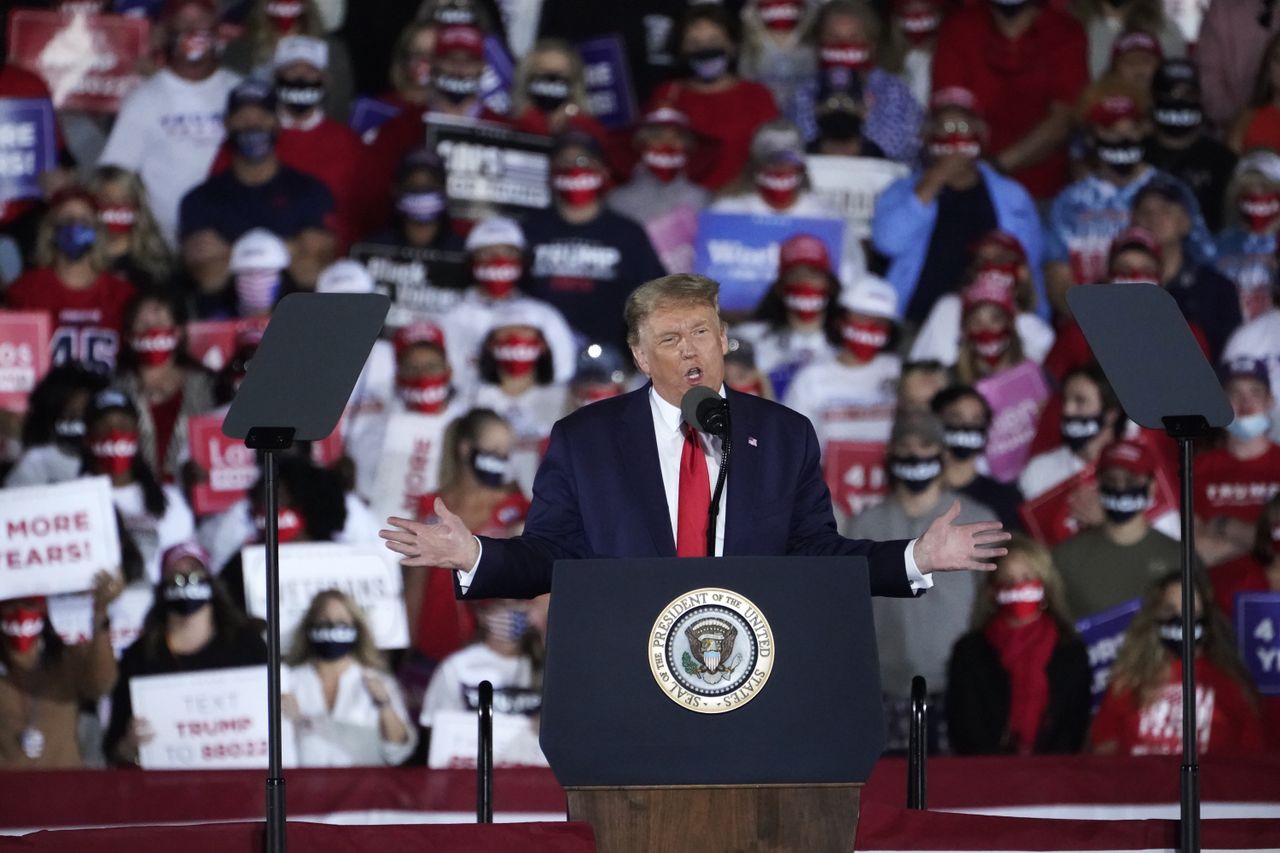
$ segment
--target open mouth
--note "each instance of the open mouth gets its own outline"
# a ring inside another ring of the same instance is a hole
[[[694,386],[699,384],[703,376],[703,371],[697,367],[693,367],[686,371],[685,375],[687,384],[691,386]]]

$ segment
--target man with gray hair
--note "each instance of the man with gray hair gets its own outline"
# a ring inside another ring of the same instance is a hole
[[[526,598],[551,591],[552,566],[557,559],[706,556],[711,485],[719,471],[721,439],[684,424],[680,404],[688,390],[701,385],[725,396],[731,416],[728,436],[735,447],[714,538],[714,556],[862,556],[868,560],[872,595],[912,597],[932,585],[931,572],[954,570],[990,570],[990,559],[1005,554],[999,522],[954,525],[958,502],[916,538],[884,542],[843,538],[836,530],[829,492],[822,478],[817,439],[808,419],[778,404],[723,387],[728,340],[718,307],[718,283],[700,275],[676,274],[650,281],[631,293],[625,311],[631,354],[650,383],[641,389],[582,408],[556,423],[534,485],[532,503],[522,535],[504,540],[477,537],[438,499],[427,523],[392,517],[382,536],[408,567],[440,567],[456,571],[459,593],[469,598]]]

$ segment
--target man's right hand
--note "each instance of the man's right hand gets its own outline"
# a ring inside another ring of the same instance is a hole
[[[423,522],[396,517],[388,518],[387,523],[394,529],[383,529],[379,533],[389,549],[403,556],[402,565],[409,567],[437,567],[455,570],[470,571],[479,557],[480,546],[463,521],[446,507],[441,498],[437,497],[433,507],[434,517]]]

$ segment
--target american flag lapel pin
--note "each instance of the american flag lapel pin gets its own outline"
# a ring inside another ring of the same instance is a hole
[[[747,442],[749,446],[758,447],[758,440],[754,437],[749,437]]]

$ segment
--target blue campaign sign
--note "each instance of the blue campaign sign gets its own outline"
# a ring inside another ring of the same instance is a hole
[[[1235,605],[1235,618],[1238,646],[1241,656],[1252,675],[1259,692],[1265,695],[1280,695],[1280,593],[1254,593],[1238,593]]]
[[[1090,667],[1093,673],[1092,692],[1093,703],[1095,710],[1106,689],[1111,668],[1115,661],[1126,630],[1140,606],[1140,599],[1134,599],[1080,620],[1075,624],[1086,645]]]
[[[349,120],[349,127],[363,139],[369,132],[374,130],[401,112],[401,108],[393,104],[378,99],[360,95],[353,103]]]
[[[754,309],[777,275],[779,248],[782,242],[795,235],[805,233],[818,237],[826,246],[833,269],[839,269],[844,225],[840,219],[810,218],[703,211],[698,218],[698,229],[695,241],[695,271],[720,282],[720,306],[727,311],[749,311]]]
[[[494,112],[505,115],[511,111],[511,91],[514,78],[514,62],[500,40],[490,35],[484,39],[484,56],[486,65],[481,77],[481,91],[480,98],[484,105]]]
[[[603,125],[611,130],[628,127],[633,122],[636,111],[636,101],[629,68],[620,36],[612,35],[578,43],[577,48],[583,63],[588,111]]]
[[[112,0],[111,9],[115,14],[155,18],[159,15],[163,0]]]
[[[53,108],[49,100],[36,98],[24,99],[0,98],[0,203],[20,199],[38,198],[40,194],[39,175],[54,167],[56,152]]]

